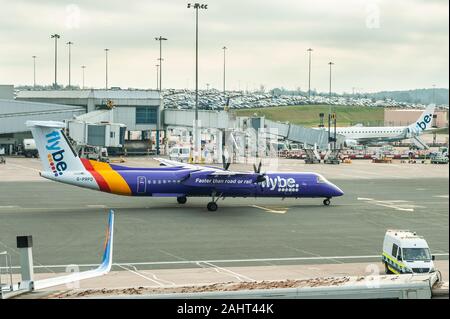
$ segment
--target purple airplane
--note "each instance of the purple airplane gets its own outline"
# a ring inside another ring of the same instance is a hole
[[[211,197],[212,199],[207,205],[208,211],[217,211],[217,201],[221,198],[236,197],[324,198],[323,205],[329,205],[332,197],[342,196],[343,192],[340,188],[325,179],[322,175],[315,173],[294,173],[272,172],[261,173],[261,162],[257,168],[254,164],[254,172],[238,172],[228,171],[229,163],[225,164],[223,168],[201,166],[181,163],[164,159],[156,158],[162,165],[157,168],[135,168],[116,165],[80,158],[69,143],[63,129],[65,123],[49,121],[28,121],[27,124],[31,129],[44,169],[40,174],[44,178],[68,184],[121,195],[163,197],[176,197],[179,204],[185,204],[188,197]]]

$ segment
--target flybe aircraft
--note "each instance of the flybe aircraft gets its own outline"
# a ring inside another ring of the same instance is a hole
[[[332,197],[343,196],[343,190],[327,180],[322,175],[315,173],[294,173],[272,172],[261,173],[261,162],[258,167],[254,165],[254,172],[234,172],[228,170],[230,163],[226,163],[223,168],[201,166],[181,163],[160,158],[156,159],[161,163],[160,167],[154,168],[135,168],[122,166],[80,158],[66,137],[64,130],[64,123],[49,121],[28,121],[27,124],[31,129],[44,169],[39,173],[42,177],[55,181],[90,189],[121,195],[136,196],[165,197],[176,197],[179,204],[185,204],[188,197],[210,197],[211,201],[207,205],[208,211],[217,211],[217,201],[221,198],[236,197],[324,198],[323,205],[329,205]]]
[[[347,146],[351,146],[359,144],[375,143],[380,142],[392,142],[412,138],[417,138],[425,131],[431,129],[433,116],[436,105],[430,104],[424,111],[416,122],[408,126],[384,127],[365,127],[361,126],[341,127],[336,128],[336,133],[345,136],[345,142]],[[332,128],[332,134],[334,131]]]

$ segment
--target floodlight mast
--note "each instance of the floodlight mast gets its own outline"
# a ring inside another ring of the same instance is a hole
[[[193,3],[188,3],[186,8],[193,8],[195,11],[196,38],[196,42],[195,49],[196,47],[195,62],[196,66],[195,67],[196,71],[195,72],[196,77],[195,84],[195,109],[194,134],[194,161],[196,162],[201,161],[201,140],[199,132],[198,113],[198,9],[206,10],[209,6],[207,4]]]

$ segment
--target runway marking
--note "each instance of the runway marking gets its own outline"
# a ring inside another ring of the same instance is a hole
[[[450,195],[436,195],[432,197],[439,198],[447,198],[448,200],[449,196]]]
[[[220,273],[219,269],[220,270],[221,270],[229,275],[231,275],[237,279],[242,282],[245,281],[256,281],[256,280],[244,275],[242,275],[233,271],[230,270],[213,264],[211,262],[207,262],[203,261],[204,262],[198,262],[197,265],[199,265],[201,268],[201,263],[205,264],[211,267],[218,273]]]
[[[181,260],[185,261],[186,259],[182,257],[177,256],[164,250],[160,249],[157,250],[165,254],[175,258],[179,260]]]
[[[200,260],[172,261],[150,262],[142,262],[120,263],[113,263],[113,266],[119,266],[117,267],[128,266],[143,266],[160,265],[193,264],[203,263],[205,262],[213,264],[218,263],[238,263],[253,262],[288,261],[298,261],[321,260],[328,260],[339,259],[343,260],[354,259],[381,259],[381,255],[362,255],[360,256],[333,256],[325,257],[327,256],[317,257],[297,257],[275,258],[266,258],[244,259],[236,259],[214,260]],[[64,268],[68,265],[40,265],[38,266],[34,266],[35,269],[44,268]],[[99,264],[79,264],[78,267],[95,267],[99,266]],[[449,253],[436,253],[435,256],[449,256]],[[13,266],[10,268],[16,269],[20,269],[20,266]],[[1,270],[5,267],[0,267]]]
[[[130,272],[143,278],[153,282],[160,286],[160,287],[164,287],[164,284],[154,279],[153,279],[141,274],[142,273],[137,272],[125,267],[126,266],[115,264],[119,267]],[[124,264],[127,265],[131,266],[131,264]]]
[[[376,203],[377,206],[381,206],[396,209],[394,210],[403,211],[414,212],[414,209],[412,208],[404,208],[393,205],[384,204],[380,203]]]
[[[410,202],[411,201],[403,200],[376,200],[371,198],[367,198],[359,197],[356,199],[372,203],[375,205],[394,209],[400,211],[414,212],[414,208],[425,208],[427,207],[411,204],[405,204]]]
[[[289,249],[291,249],[301,252],[311,255],[315,257],[322,257],[321,255],[311,252],[293,247],[286,245],[282,245],[285,247]],[[336,259],[330,259],[338,263],[342,263],[341,264],[344,262],[339,261]]]
[[[10,206],[6,205],[8,206],[0,206],[0,209],[9,209],[14,208],[18,208],[21,206],[13,205],[8,205]]]
[[[249,207],[253,207],[256,208],[261,209],[267,212],[280,214],[284,214],[286,213],[288,209],[287,208],[283,210],[278,210],[272,209],[265,207],[256,205],[252,205]]]

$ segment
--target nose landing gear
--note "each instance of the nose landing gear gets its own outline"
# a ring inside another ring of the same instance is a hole
[[[179,196],[181,197],[177,197],[177,202],[180,204],[184,204],[188,201],[187,200],[186,196]]]
[[[326,206],[329,206],[330,204],[330,198],[327,198],[323,200],[323,204]]]
[[[214,202],[209,202],[207,205],[208,212],[209,211],[216,211],[218,209],[218,205]]]

